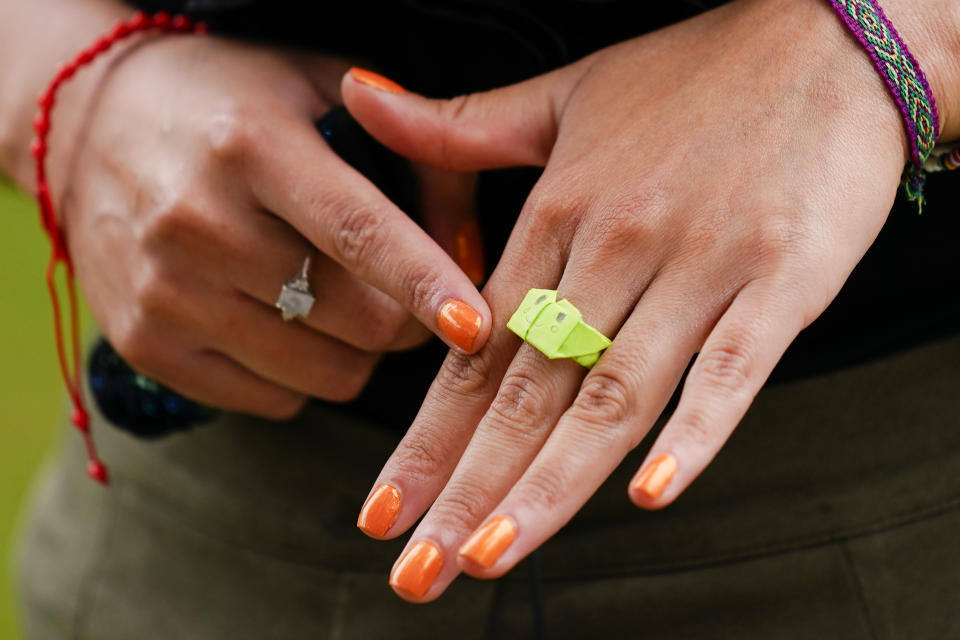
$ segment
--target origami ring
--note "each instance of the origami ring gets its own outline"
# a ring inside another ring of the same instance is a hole
[[[508,322],[506,327],[551,359],[569,358],[589,369],[596,363],[602,352],[611,344],[611,340],[594,328],[582,321],[582,313],[568,300],[557,300],[557,291],[533,288],[529,291]]]

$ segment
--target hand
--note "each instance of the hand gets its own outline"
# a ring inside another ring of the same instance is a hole
[[[412,347],[429,336],[423,325],[466,353],[481,347],[489,330],[489,310],[468,277],[434,240],[360,175],[335,156],[312,123],[339,101],[338,80],[348,66],[339,59],[282,53],[208,37],[170,37],[143,41],[117,57],[88,102],[71,93],[55,115],[55,127],[84,132],[71,146],[72,136],[54,137],[50,173],[59,189],[69,245],[91,309],[109,341],[133,367],[192,398],[220,407],[281,419],[296,413],[308,395],[340,402],[354,397],[364,386],[382,351]],[[473,176],[417,166],[422,207],[427,226],[476,278],[479,235],[471,232]],[[303,322],[284,323],[273,305],[282,286],[316,248],[310,275],[317,302]],[[476,324],[452,330],[438,320],[438,311],[452,300],[475,310]]]
[[[398,536],[426,513],[392,572],[391,583],[401,597],[420,603],[438,597],[461,570],[484,579],[502,575],[564,525],[650,429],[696,354],[678,405],[629,488],[629,497],[641,508],[658,509],[674,501],[717,454],[788,345],[828,305],[878,233],[894,200],[908,149],[897,109],[867,59],[826,3],[768,0],[734,3],[662,31],[603,50],[575,64],[515,86],[445,101],[373,90],[347,75],[341,87],[348,110],[381,142],[415,160],[454,170],[544,164],[545,172],[528,199],[501,260],[484,290],[496,327],[484,351],[471,356],[450,353],[417,418],[382,471],[360,517],[362,528],[381,539]],[[503,327],[530,287],[555,288],[614,342],[589,373],[571,361],[549,360]]]

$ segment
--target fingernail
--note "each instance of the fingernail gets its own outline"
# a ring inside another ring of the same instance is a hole
[[[401,503],[401,498],[399,490],[390,484],[380,484],[370,496],[364,505],[358,518],[357,525],[364,533],[376,537],[382,537],[387,533],[394,523],[398,514]]]
[[[632,488],[640,492],[650,499],[655,499],[660,497],[672,478],[677,468],[677,462],[674,456],[670,454],[661,454],[651,461],[648,465],[638,476],[633,483]]]
[[[515,537],[516,527],[507,517],[497,516],[490,520],[474,533],[460,548],[458,554],[483,568],[488,568],[494,564],[502,554],[512,543]]]
[[[457,300],[452,300],[443,304],[438,311],[438,325],[446,337],[464,352],[471,353],[474,342],[479,332],[482,321],[480,314],[464,302]]]
[[[483,244],[478,225],[476,220],[470,219],[462,222],[457,229],[455,234],[456,256],[457,263],[474,284],[479,284],[483,281],[485,274]]]
[[[393,81],[377,73],[364,69],[356,67],[352,67],[349,71],[354,80],[360,83],[371,87],[380,90],[398,94],[407,93],[405,88]]]
[[[421,541],[412,546],[396,566],[391,574],[389,583],[394,588],[416,597],[422,597],[430,588],[443,566],[443,557],[436,545],[427,541]]]

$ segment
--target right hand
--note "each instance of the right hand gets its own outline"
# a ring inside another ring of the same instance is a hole
[[[340,59],[279,52],[215,38],[172,36],[148,40],[121,52],[88,100],[58,108],[53,117],[57,128],[84,132],[79,136],[53,136],[49,168],[78,276],[94,316],[108,339],[132,367],[193,399],[219,407],[282,420],[295,414],[308,396],[343,402],[360,393],[382,351],[412,347],[429,335],[423,326],[466,353],[480,349],[490,332],[490,311],[470,279],[439,244],[329,148],[312,124],[339,101],[339,81],[348,65]],[[458,224],[470,228],[472,176],[414,168],[427,215],[451,242]],[[310,276],[317,301],[303,322],[284,323],[273,305],[282,285],[317,247]],[[480,330],[445,331],[437,313],[452,300],[476,310]]]

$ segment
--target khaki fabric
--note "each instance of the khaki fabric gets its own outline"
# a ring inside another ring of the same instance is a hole
[[[576,518],[539,551],[546,638],[747,638],[928,639],[960,638],[960,341],[955,336],[847,369],[766,388],[714,464],[673,506],[656,513],[641,512],[628,503],[625,489],[651,439],[630,456]],[[327,406],[313,405],[294,421],[278,424],[231,414],[189,433],[154,442],[138,441],[97,421],[94,427],[114,483],[106,490],[85,479],[80,441],[71,434],[37,488],[20,550],[19,577],[23,617],[28,640],[293,639],[532,638],[531,588],[526,564],[495,583],[462,578],[435,604],[415,606],[397,599],[385,582],[403,541],[377,542],[364,537],[353,524],[363,499],[396,441],[395,434],[350,418]]]

